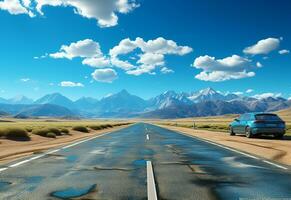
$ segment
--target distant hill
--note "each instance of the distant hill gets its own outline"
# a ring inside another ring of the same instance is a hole
[[[273,112],[279,110],[286,109],[291,106],[291,101],[280,97],[273,97],[257,98],[229,93],[226,94],[216,91],[212,88],[208,88],[195,92],[186,93],[184,92],[178,93],[174,91],[167,91],[152,98],[145,100],[124,90],[104,97],[99,100],[91,97],[83,97],[75,101],[73,101],[59,93],[55,93],[46,95],[32,103],[28,104],[31,100],[23,96],[18,96],[18,98],[14,98],[7,100],[0,98],[0,111],[14,115],[23,114],[22,117],[31,116],[61,116],[70,115],[78,116],[82,118],[94,118],[98,117],[107,118],[127,118],[131,117],[152,118],[181,118],[194,117],[213,116],[229,114],[239,114],[247,112]],[[9,102],[17,102],[12,104]],[[41,107],[40,105],[47,105]]]
[[[287,109],[281,110],[276,112],[276,114],[278,114],[281,118],[287,122],[291,123],[291,108],[289,108]]]
[[[73,101],[66,97],[58,93],[52,93],[54,94],[49,94],[35,101],[34,104],[52,104],[61,106],[65,107],[69,109],[74,109],[75,107],[75,103],[74,105]]]
[[[43,104],[41,105],[33,105],[28,107],[24,109],[15,116],[17,118],[36,117],[59,117],[57,118],[63,117],[72,118],[75,116],[76,116],[73,112],[66,108],[61,106],[49,104]]]
[[[32,104],[33,102],[33,100],[22,95],[18,95],[20,96],[16,96],[12,98],[8,99],[8,103],[11,104]]]
[[[7,116],[10,114],[6,112],[0,110],[0,117]]]
[[[137,96],[129,94],[126,90],[123,90],[118,93],[102,98],[98,103],[96,111],[101,117],[127,117],[131,115],[133,114],[131,113],[141,112],[146,108],[147,104],[147,102],[141,98]]]

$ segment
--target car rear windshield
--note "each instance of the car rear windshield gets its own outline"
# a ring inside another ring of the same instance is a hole
[[[271,114],[259,114],[255,116],[256,120],[260,120],[273,121],[281,121],[281,120],[277,115]]]

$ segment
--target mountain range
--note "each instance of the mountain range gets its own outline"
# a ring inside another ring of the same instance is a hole
[[[247,112],[262,112],[267,111],[269,112],[287,108],[291,106],[291,101],[280,97],[268,97],[260,99],[252,97],[237,95],[232,93],[224,94],[218,92],[211,88],[207,88],[196,92],[186,93],[178,93],[174,91],[167,91],[153,98],[146,100],[131,94],[124,90],[114,94],[106,96],[99,100],[91,97],[83,97],[74,101],[58,93],[49,94],[34,101],[24,96],[20,96],[9,99],[0,98],[0,113],[9,114],[13,116],[22,118],[31,117],[65,117],[74,118],[78,117],[85,118],[95,118],[99,117],[106,118],[128,118],[132,117],[151,118],[178,118],[200,116],[209,116],[227,114],[239,114]]]

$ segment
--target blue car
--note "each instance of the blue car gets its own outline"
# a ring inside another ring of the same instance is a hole
[[[282,119],[275,114],[269,113],[245,113],[247,114],[243,114],[238,118],[236,119],[229,125],[230,135],[240,134],[244,134],[249,138],[260,135],[273,135],[274,137],[279,139],[284,137],[285,131],[285,127],[286,129],[285,123]]]

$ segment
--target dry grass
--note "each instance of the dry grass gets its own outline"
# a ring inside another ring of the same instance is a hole
[[[75,130],[83,132],[90,132],[89,128],[96,130],[100,130],[117,126],[123,125],[127,125],[129,122],[118,120],[112,121],[114,120],[69,120],[47,119],[41,119],[37,120],[27,119],[1,119],[0,124],[0,138],[12,138],[13,134],[17,135],[29,138],[29,134],[34,134],[39,135],[45,137],[52,137],[52,138],[63,135],[70,135],[70,130]]]
[[[30,137],[26,130],[22,128],[18,128],[10,127],[11,128],[4,127],[6,128],[1,128],[0,131],[0,137],[14,140],[29,140],[30,138]]]
[[[202,117],[187,118],[170,120],[152,120],[151,122],[164,125],[178,126],[181,127],[193,128],[195,123],[195,128],[198,129],[208,130],[212,131],[216,131],[227,132],[228,130],[229,125],[234,119],[238,117],[238,115],[224,115],[220,116]],[[279,115],[286,123],[286,135],[290,135],[291,137],[291,108],[287,109],[276,112],[275,113]]]

